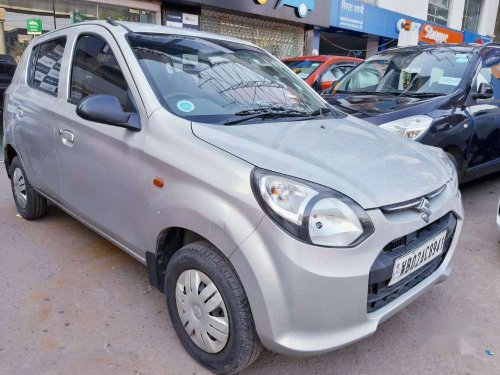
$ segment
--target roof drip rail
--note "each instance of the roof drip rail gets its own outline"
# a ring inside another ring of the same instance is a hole
[[[113,26],[119,26],[119,24],[109,16],[110,17],[108,17],[106,22],[112,25]]]

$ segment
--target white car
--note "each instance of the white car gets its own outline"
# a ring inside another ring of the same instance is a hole
[[[498,229],[500,230],[500,198],[499,201],[497,211],[497,216],[496,221]]]

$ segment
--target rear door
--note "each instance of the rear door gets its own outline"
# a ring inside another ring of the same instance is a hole
[[[480,98],[475,99],[471,97],[469,110],[473,118],[474,133],[471,143],[469,161],[469,168],[479,168],[500,163],[500,48],[489,48],[482,56],[481,66],[473,82],[471,93],[472,96],[478,92],[482,83],[490,85],[493,89],[493,95],[489,98],[482,99]]]
[[[63,115],[58,120],[57,153],[60,164],[64,205],[102,233],[110,237],[133,254],[137,254],[143,247],[141,234],[138,229],[143,205],[140,198],[144,188],[143,173],[140,167],[147,130],[147,117],[143,106],[119,47],[111,34],[105,29],[99,27],[99,35],[95,27],[82,25],[78,30],[90,30],[78,33],[72,42],[73,48],[67,94],[67,100],[61,100],[58,105]],[[107,94],[117,97],[125,111],[139,114],[142,121],[142,131],[136,132],[122,128],[86,120],[76,114],[77,105],[86,97],[95,94]]]
[[[26,73],[20,80],[19,84],[12,94],[11,101],[13,105],[13,138],[18,152],[20,153],[27,176],[33,186],[43,193],[55,199],[61,195],[61,186],[55,148],[55,138],[56,128],[54,120],[55,114],[58,110],[58,101],[61,71],[61,65],[66,45],[66,37],[60,36],[40,43],[34,46],[28,61]]]

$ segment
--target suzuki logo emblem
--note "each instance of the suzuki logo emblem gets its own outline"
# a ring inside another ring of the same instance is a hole
[[[430,209],[430,203],[424,196],[420,201],[419,205],[415,208],[422,213],[421,218],[427,223],[429,223],[432,212]]]

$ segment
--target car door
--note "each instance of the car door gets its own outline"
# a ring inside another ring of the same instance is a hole
[[[57,122],[59,130],[57,146],[57,155],[60,165],[64,206],[102,233],[106,235],[134,255],[143,253],[141,234],[137,229],[141,216],[141,192],[145,190],[140,166],[147,129],[145,110],[126,64],[116,42],[108,31],[101,29],[99,35],[83,32],[74,37],[74,46],[66,99],[59,104],[62,115]],[[86,97],[95,94],[106,94],[115,96],[126,112],[139,114],[142,122],[141,131],[133,131],[123,128],[85,120],[76,114],[77,105]]]
[[[500,52],[500,48],[492,48],[484,51],[481,61],[481,65],[472,85],[471,96],[469,99],[470,104],[468,109],[473,119],[474,133],[471,141],[469,161],[469,168],[479,168],[500,162]],[[481,88],[491,87],[492,93],[485,95],[480,95]]]
[[[47,196],[57,199],[61,194],[61,186],[55,148],[55,139],[56,127],[54,121],[54,117],[57,110],[61,71],[61,65],[65,51],[66,41],[66,36],[58,36],[37,44],[32,49],[28,61],[27,72],[20,80],[19,84],[10,97],[14,107],[13,125],[13,138],[18,152],[21,156],[26,173],[32,185]]]

